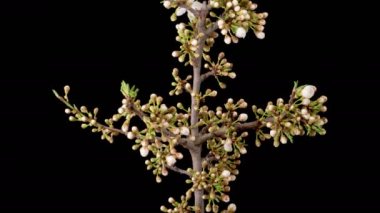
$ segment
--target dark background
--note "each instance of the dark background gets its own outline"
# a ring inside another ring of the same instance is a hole
[[[0,178],[0,209],[14,208],[79,209],[123,209],[128,212],[139,211],[158,212],[160,204],[166,204],[168,196],[177,197],[185,191],[184,178],[176,174],[164,179],[163,184],[156,184],[153,175],[145,171],[144,161],[138,153],[131,150],[131,142],[119,137],[113,145],[101,140],[99,136],[80,129],[78,124],[69,123],[63,111],[64,106],[57,101],[51,92],[53,88],[60,90],[65,84],[70,84],[72,89],[71,98],[74,103],[101,107],[101,114],[106,118],[118,108],[122,97],[119,93],[120,81],[125,80],[140,87],[140,99],[146,100],[149,94],[154,92],[165,97],[167,102],[173,104],[182,97],[168,97],[172,67],[178,65],[170,55],[177,48],[174,25],[169,20],[170,13],[157,2],[128,1],[125,6],[121,3],[82,3],[64,2],[54,5],[17,3],[1,7],[1,60],[0,95],[1,99]],[[380,79],[374,76],[380,70],[378,34],[376,30],[379,18],[373,6],[363,1],[353,3],[334,1],[288,1],[260,0],[258,11],[269,11],[266,39],[260,42],[251,35],[237,45],[225,46],[218,42],[217,49],[225,49],[227,57],[234,63],[238,77],[235,81],[227,80],[228,88],[210,105],[215,107],[228,97],[245,98],[249,103],[264,106],[267,101],[288,96],[294,80],[319,86],[317,95],[325,94],[329,97],[327,135],[323,137],[309,138],[297,138],[295,144],[274,149],[269,143],[258,149],[254,147],[251,139],[248,155],[244,156],[237,181],[232,184],[231,200],[238,204],[239,212],[250,212],[256,209],[278,209],[297,208],[302,209],[379,208],[379,173],[378,104]]]

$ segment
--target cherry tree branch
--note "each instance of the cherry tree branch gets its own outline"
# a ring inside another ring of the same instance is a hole
[[[225,127],[223,127],[218,130],[214,132],[210,133],[207,133],[202,135],[195,141],[195,145],[199,145],[206,142],[206,141],[215,137],[225,137],[226,131],[227,133],[227,128]],[[262,127],[262,122],[258,120],[254,121],[245,123],[237,124],[236,127],[235,125],[236,131],[240,132],[242,131],[251,129],[252,130],[256,130]],[[273,121],[273,118],[267,118],[265,121],[265,122],[269,122]]]
[[[180,174],[182,174],[186,175],[190,177],[191,176],[187,171],[182,169],[175,166],[173,166],[165,165],[165,167],[171,170]]]
[[[201,82],[202,82],[208,78],[216,74],[215,73],[214,71],[209,71],[201,75]]]

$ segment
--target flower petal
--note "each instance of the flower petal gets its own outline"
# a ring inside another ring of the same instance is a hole
[[[178,7],[176,10],[176,14],[177,16],[181,16],[186,13],[187,9],[186,11],[186,8],[182,7]]]

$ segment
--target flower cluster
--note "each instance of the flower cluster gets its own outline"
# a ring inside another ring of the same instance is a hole
[[[219,86],[223,89],[227,87],[226,86],[225,84],[219,80],[218,76],[224,77],[228,77],[232,79],[236,79],[236,73],[232,71],[233,64],[227,61],[225,57],[225,53],[224,52],[220,52],[218,56],[218,58],[216,62],[212,61],[210,56],[206,54],[204,54],[204,61],[205,59],[204,68],[209,72],[205,75],[211,75],[215,77],[218,82]]]
[[[176,107],[167,107],[163,102],[163,98],[154,94],[151,95],[148,103],[141,105],[141,101],[136,99],[137,91],[134,87],[131,88],[123,82],[121,91],[125,97],[122,101],[122,106],[118,108],[117,113],[110,118],[104,120],[104,125],[97,120],[98,107],[91,111],[85,106],[78,108],[70,103],[68,96],[70,89],[69,85],[64,87],[65,94],[63,97],[54,91],[56,97],[64,103],[68,108],[65,109],[65,113],[70,115],[69,120],[73,122],[80,122],[82,128],[91,128],[93,132],[98,132],[102,133],[101,138],[108,140],[111,144],[113,141],[113,137],[121,134],[126,136],[128,139],[136,141],[132,148],[134,150],[139,150],[141,157],[147,157],[151,152],[154,156],[145,162],[148,170],[153,169],[153,173],[156,177],[156,182],[161,182],[161,175],[165,176],[168,175],[168,170],[174,167],[177,160],[181,160],[184,155],[175,148],[186,138],[190,137],[190,132],[188,120],[190,116],[186,113],[178,113]],[[145,127],[140,130],[137,126],[130,127],[131,119],[137,115],[144,122]],[[120,123],[119,129],[115,125]]]
[[[252,29],[257,38],[261,39],[265,38],[264,27],[266,23],[266,18],[268,17],[268,13],[265,12],[261,13],[256,13],[257,4],[247,0],[217,1],[215,0],[211,1],[211,5],[215,8],[223,8],[224,12],[220,15],[214,15],[218,18],[217,25],[221,33],[224,37],[224,43],[229,44],[232,42],[237,43],[240,38],[245,38],[248,31]]]
[[[268,14],[267,12],[260,13],[256,13],[257,4],[247,0],[235,0],[229,1],[215,0],[211,0],[207,6],[199,1],[187,0],[166,0],[162,2],[166,9],[177,8],[171,17],[172,21],[176,21],[178,16],[181,16],[187,12],[189,17],[190,22],[186,24],[182,22],[176,25],[178,36],[176,36],[176,40],[181,43],[180,50],[173,51],[172,56],[177,57],[180,62],[185,62],[187,55],[189,60],[185,63],[193,65],[193,59],[200,57],[198,50],[199,44],[204,52],[209,52],[215,41],[218,36],[218,33],[214,31],[214,28],[220,30],[220,34],[224,36],[224,42],[227,44],[239,42],[239,38],[245,38],[250,29],[253,31],[257,38],[262,39],[265,37],[264,28]],[[205,22],[209,31],[199,32],[197,23],[199,22],[194,14],[202,12],[203,11],[210,13],[210,18],[206,18]],[[206,43],[201,42],[204,38]]]
[[[174,82],[172,82],[172,86],[176,87],[168,93],[170,94],[168,95],[178,95],[182,94],[184,90],[190,93],[191,93],[192,87],[191,89],[191,85],[188,81],[192,79],[192,77],[193,76],[189,75],[184,79],[183,79],[179,76],[179,72],[178,68],[174,68],[172,72],[172,75],[174,79]]]
[[[319,114],[327,111],[327,107],[324,105],[327,100],[327,96],[322,96],[315,100],[311,100],[316,91],[316,87],[311,85],[305,85],[298,87],[296,82],[290,100],[288,103],[284,103],[284,99],[278,98],[276,104],[269,102],[265,110],[252,106],[252,109],[255,114],[257,119],[267,128],[269,132],[267,132],[263,129],[257,129],[256,140],[255,142],[256,146],[260,147],[262,142],[268,139],[273,139],[273,144],[276,148],[281,144],[286,144],[288,141],[293,142],[293,137],[302,135],[315,136],[316,134],[325,135],[326,131],[323,126],[328,122],[327,118],[319,116]]]

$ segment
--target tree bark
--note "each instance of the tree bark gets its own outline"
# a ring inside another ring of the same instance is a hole
[[[202,167],[201,162],[202,161],[201,154],[202,149],[201,146],[197,146],[197,148],[193,150],[190,151],[191,156],[192,160],[193,170],[201,172],[202,171]],[[196,213],[204,213],[204,201],[202,197],[204,193],[204,192],[203,188],[202,190],[195,190],[194,193],[194,205],[199,208],[199,211],[196,211]]]

